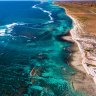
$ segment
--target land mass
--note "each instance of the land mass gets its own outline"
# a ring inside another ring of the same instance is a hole
[[[62,7],[66,10],[66,12],[73,21],[73,28],[70,32],[72,39],[75,43],[73,47],[71,48],[75,51],[73,55],[72,53],[72,58],[71,65],[76,69],[80,71],[74,76],[73,77],[71,81],[72,81],[72,84],[76,90],[86,91],[88,94],[88,96],[96,96],[96,64],[96,1],[67,1],[63,2],[58,1],[60,2],[56,2],[54,3]],[[65,35],[63,38],[66,39]],[[69,38],[68,36],[67,40]]]

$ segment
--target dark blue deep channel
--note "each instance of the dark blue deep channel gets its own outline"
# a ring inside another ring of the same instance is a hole
[[[72,20],[68,17],[63,9],[51,3],[45,2],[14,2],[10,1],[10,2],[5,1],[7,2],[0,2],[0,96],[82,96],[80,92],[76,92],[72,87],[69,82],[71,78],[72,75],[76,73],[68,64],[68,57],[70,53],[67,49],[72,45],[70,42],[63,41],[63,43],[59,38],[60,36],[66,34],[72,27]]]

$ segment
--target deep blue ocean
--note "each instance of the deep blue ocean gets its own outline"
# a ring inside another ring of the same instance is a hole
[[[81,93],[74,90],[69,82],[71,78],[72,75],[76,73],[69,65],[68,62],[68,58],[70,54],[69,50],[71,45],[73,45],[69,42],[63,41],[59,38],[68,32],[72,27],[72,21],[66,14],[64,10],[58,6],[54,5],[53,3],[43,2],[20,2],[22,1],[16,2],[9,1],[11,2],[9,2],[5,1],[7,2],[0,2],[0,96],[84,96]]]

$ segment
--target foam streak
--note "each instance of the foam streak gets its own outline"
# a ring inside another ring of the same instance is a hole
[[[33,8],[37,8],[44,12],[45,13],[47,13],[50,19],[49,21],[44,24],[55,22],[53,20],[52,13],[49,11],[43,9],[43,8],[37,6],[40,5],[44,2],[39,3],[41,4],[37,4],[31,7]]]

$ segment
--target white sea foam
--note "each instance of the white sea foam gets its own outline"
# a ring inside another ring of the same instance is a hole
[[[24,25],[24,23],[11,23],[13,24],[9,24],[2,26],[0,26],[0,36],[3,36],[10,35],[11,31],[12,32],[14,27],[20,25]]]
[[[43,9],[43,8],[37,6],[43,3],[42,1],[40,4],[35,4],[37,5],[32,6],[32,8],[37,8],[44,12],[45,13],[47,13],[50,19],[49,21],[44,24],[46,24],[54,22],[52,15],[53,14],[49,11]]]
[[[14,27],[19,24],[17,23],[13,23],[11,24],[5,25],[7,32],[8,33],[12,32]]]
[[[5,25],[7,29],[7,33],[8,33],[12,32],[14,27],[20,25],[24,25],[24,23],[14,23],[6,25]]]
[[[6,29],[0,29],[0,36],[4,36],[5,34]]]

